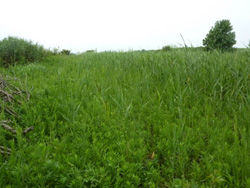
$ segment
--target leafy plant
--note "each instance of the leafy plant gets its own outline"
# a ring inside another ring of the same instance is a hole
[[[215,27],[212,27],[206,37],[203,41],[203,44],[207,50],[211,50],[215,49],[223,51],[232,50],[233,45],[236,43],[235,36],[235,32],[231,31],[233,30],[233,28],[229,20],[220,20],[222,21],[217,21],[214,26]]]

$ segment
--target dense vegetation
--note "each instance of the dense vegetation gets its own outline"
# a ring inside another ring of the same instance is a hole
[[[18,38],[14,37],[9,37],[0,41],[0,65],[9,66],[14,64],[18,62],[19,64],[22,63],[33,62],[40,61],[45,57],[48,55],[49,51],[45,50],[42,46],[37,44],[33,44],[33,42]]]
[[[48,58],[40,63],[14,66],[7,69],[1,69],[1,73],[17,79],[9,80],[14,84],[30,92],[31,96],[29,101],[16,107],[18,118],[12,119],[15,123],[15,128],[20,132],[22,128],[33,125],[35,129],[25,137],[20,134],[14,137],[0,127],[0,144],[13,149],[10,156],[0,155],[0,187],[10,186],[19,187],[52,187],[56,186],[81,187],[182,187],[246,187],[250,185],[250,163],[249,132],[250,120],[249,116],[250,106],[250,56],[249,51],[238,51],[234,53],[205,52],[198,50],[187,50],[175,49],[167,52],[94,53],[88,53],[78,56],[56,56]],[[1,112],[1,119],[12,118]]]

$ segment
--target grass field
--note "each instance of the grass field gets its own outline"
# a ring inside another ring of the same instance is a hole
[[[195,50],[174,49],[168,52],[123,52],[87,53],[80,55],[50,57],[43,62],[26,65],[19,65],[6,69],[1,69],[1,74],[18,78],[10,82],[30,92],[31,96],[29,101],[15,108],[19,116],[13,120],[15,127],[19,132],[25,127],[33,125],[35,129],[24,137],[20,133],[15,137],[0,127],[0,144],[12,148],[12,154],[8,157],[0,154],[0,187],[144,187],[246,187],[250,186],[250,71],[250,52],[242,50],[232,53],[206,52]],[[12,118],[1,112],[1,119]]]

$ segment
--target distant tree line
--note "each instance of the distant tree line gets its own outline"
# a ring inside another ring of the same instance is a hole
[[[7,37],[0,41],[0,64],[6,66],[12,65],[17,63],[22,63],[40,61],[45,57],[49,55],[70,55],[72,54],[70,50],[64,49],[60,51],[57,48],[52,51],[45,49],[42,45],[35,44],[31,41],[28,41],[20,38],[14,37]],[[211,28],[206,36],[203,40],[203,48],[209,51],[213,50],[228,51],[232,50],[234,45],[236,44],[235,33],[231,24],[229,20],[221,20],[216,22],[214,26]],[[167,45],[162,48],[162,51],[170,51],[173,47]],[[88,50],[87,53],[96,52],[95,50]],[[248,46],[250,49],[250,41]],[[184,40],[181,34],[182,39]]]

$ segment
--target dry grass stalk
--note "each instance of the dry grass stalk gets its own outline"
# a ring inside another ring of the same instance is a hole
[[[6,108],[5,106],[4,111],[10,115],[15,116],[13,117],[17,117],[17,113],[11,109],[7,107]],[[0,109],[2,109],[1,105],[0,104]]]

